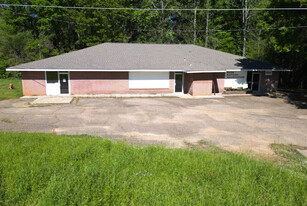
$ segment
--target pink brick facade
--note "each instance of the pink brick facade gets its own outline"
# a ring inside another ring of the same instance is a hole
[[[170,72],[169,88],[165,89],[129,89],[129,72],[70,72],[70,90],[72,95],[93,94],[146,94],[169,93],[173,93],[174,89],[174,73]]]
[[[46,89],[45,72],[22,72],[22,77],[23,95],[26,96],[41,96],[46,95]]]
[[[129,89],[129,72],[70,72],[70,77],[69,86],[71,95],[100,94],[151,94],[174,93],[174,72],[170,72],[169,83],[169,88],[165,89]],[[225,73],[184,73],[184,92],[194,96],[205,95],[210,95],[215,92],[220,93],[224,93],[224,83]],[[39,96],[46,95],[46,87],[45,72],[22,72],[22,76],[23,94],[26,96]],[[265,72],[261,72],[260,81],[260,92],[273,92],[277,90],[279,77],[279,72],[273,72],[272,75],[265,75]]]
[[[192,92],[193,90],[192,95],[194,96],[211,95],[212,93],[212,80],[203,80],[201,81],[193,81],[192,88],[193,86]]]
[[[185,83],[184,87],[185,93],[187,93],[194,96],[205,95],[210,95],[215,92],[216,93],[223,93],[224,89],[224,83],[225,73],[186,73],[185,76]]]

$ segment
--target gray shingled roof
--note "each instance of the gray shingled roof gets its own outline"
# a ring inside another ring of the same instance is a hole
[[[113,71],[122,70],[160,70],[173,71],[177,70],[184,71],[211,71],[242,70],[270,70],[274,69],[278,70],[282,68],[271,64],[246,58],[239,56],[206,48],[189,44],[179,45],[181,44],[145,44],[123,43],[104,43],[95,46],[45,59],[23,64],[8,68],[7,71],[40,70],[67,70],[88,71],[95,70],[109,70]]]

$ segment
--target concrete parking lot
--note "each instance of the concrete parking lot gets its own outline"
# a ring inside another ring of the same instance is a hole
[[[143,143],[159,143],[174,147],[184,147],[187,142],[195,144],[202,140],[229,150],[244,151],[251,151],[263,154],[272,154],[270,143],[280,143],[293,144],[307,147],[307,109],[298,109],[293,105],[286,103],[283,99],[266,97],[249,96],[235,97],[226,97],[222,99],[191,99],[169,98],[75,98],[72,104],[34,106],[30,104],[35,99],[20,99],[0,101],[0,130],[5,131],[50,132],[58,134],[84,134],[97,135],[112,139]]]

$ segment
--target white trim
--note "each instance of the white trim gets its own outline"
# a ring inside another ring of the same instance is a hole
[[[184,73],[180,72],[181,73],[177,72],[177,73],[175,71],[174,76],[174,93],[177,94],[183,94],[184,92]],[[180,92],[176,92],[176,74],[180,74],[182,75],[182,91]]]
[[[117,71],[111,70],[109,71],[114,71],[114,72],[119,71],[136,72],[184,72],[184,70],[115,70]],[[102,72],[106,71],[108,70],[99,70]]]
[[[12,69],[14,68],[10,69],[9,68],[5,70],[8,71],[38,71],[36,72],[42,71],[46,72],[47,71],[55,71],[59,72],[61,71],[68,72],[66,71],[83,72],[175,72],[194,73],[225,73],[228,71],[274,71],[287,72],[291,72],[294,70],[286,69],[230,69],[214,71],[213,70],[209,71],[190,71],[175,69],[177,70],[163,70],[159,69],[155,70],[154,69],[146,70],[143,69],[139,70],[124,69],[116,70],[112,70],[106,69],[108,70],[98,69]]]
[[[286,69],[226,69],[227,73],[229,70],[230,72],[233,71],[253,71],[257,72],[266,71],[273,71],[271,72],[278,71],[282,71],[291,72],[294,70]]]
[[[184,73],[226,73],[226,69],[224,72],[224,70],[222,71],[187,71]]]
[[[130,69],[122,70],[111,70],[93,69],[6,69],[6,71],[44,71],[62,72],[60,71],[66,72],[70,71],[85,72],[187,72],[184,70],[163,70],[159,69],[155,70],[151,69],[152,70],[128,70]]]

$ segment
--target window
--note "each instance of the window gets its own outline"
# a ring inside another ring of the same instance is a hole
[[[272,75],[272,71],[265,71],[265,75],[267,76],[271,76]]]
[[[47,72],[47,83],[58,83],[58,72]]]
[[[152,88],[169,88],[169,72],[129,72],[129,88],[140,89],[142,89],[147,88],[145,89]]]

